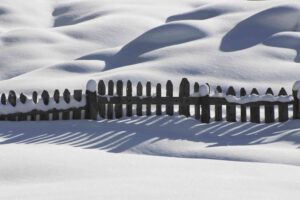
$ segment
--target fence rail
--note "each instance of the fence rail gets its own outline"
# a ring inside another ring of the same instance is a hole
[[[237,92],[233,87],[229,87],[225,92],[221,86],[217,86],[213,92],[207,83],[202,85],[196,82],[192,85],[186,78],[183,78],[179,86],[179,96],[174,96],[172,81],[167,81],[165,89],[165,95],[162,94],[162,85],[159,83],[155,85],[148,81],[144,86],[140,81],[135,88],[133,88],[132,81],[127,81],[126,85],[120,80],[116,82],[111,80],[106,84],[102,79],[97,83],[94,81],[89,81],[84,95],[81,90],[74,90],[73,95],[66,89],[62,94],[56,89],[52,98],[47,91],[43,91],[38,99],[38,93],[34,91],[31,98],[21,93],[18,99],[14,91],[10,91],[7,98],[5,94],[1,94],[0,115],[0,120],[18,121],[31,120],[41,120],[98,119],[99,117],[109,119],[127,117],[135,115],[139,116],[146,115],[161,115],[164,113],[171,116],[175,114],[175,107],[178,108],[178,114],[190,117],[193,109],[193,117],[201,122],[206,123],[225,120],[229,122],[234,122],[238,121],[245,122],[262,123],[260,122],[271,123],[277,121],[284,122],[290,119],[289,113],[289,109],[292,109],[293,114],[292,118],[296,119],[300,118],[300,108],[297,90],[292,90],[292,95],[288,95],[283,87],[276,96],[270,87],[264,94],[260,94],[255,88],[248,94],[243,87]],[[194,89],[191,94],[191,85]],[[136,95],[132,95],[135,89]]]

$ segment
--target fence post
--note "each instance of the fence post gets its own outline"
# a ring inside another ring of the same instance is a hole
[[[205,87],[204,90],[208,90],[207,95],[206,95],[202,97],[203,101],[202,105],[201,106],[201,122],[205,123],[209,123],[210,121],[210,112],[209,95],[210,91],[209,86],[207,83],[206,85],[202,85],[200,88],[200,92],[201,91],[201,87]],[[209,88],[206,88],[207,87]]]
[[[190,115],[190,105],[188,103],[188,98],[190,95],[190,84],[187,78],[183,78],[180,84],[179,93],[179,97],[181,97],[181,101],[179,107],[179,115],[183,115],[187,117],[191,116]]]
[[[288,121],[288,104],[283,102],[281,103],[280,103],[278,107],[279,107],[278,112],[279,110],[279,122],[283,122]],[[281,96],[287,96],[287,93],[284,88],[280,88],[282,89],[280,90],[278,95]]]
[[[136,107],[136,112],[137,116],[141,116],[143,115],[142,106],[141,99],[140,99],[139,100]],[[143,87],[141,83],[142,82],[138,82],[137,87],[137,95],[139,98],[141,98],[141,97],[143,93]]]
[[[106,116],[106,106],[105,102],[103,102],[102,98],[100,101],[100,98],[98,104],[100,105],[98,106],[99,110],[99,114],[101,118],[105,118]],[[106,88],[105,84],[103,80],[100,80],[98,84],[98,93],[100,96],[101,97],[105,95],[106,93]]]
[[[296,86],[297,82],[296,82],[293,87],[293,88],[292,92],[294,101],[293,102],[293,118],[296,119],[300,119],[300,102],[298,96],[298,88],[296,88]]]
[[[260,123],[260,109],[259,104],[258,106],[255,102],[251,104],[250,107],[250,121],[253,123]],[[259,95],[259,93],[256,88],[253,88],[251,92],[251,95]]]
[[[200,103],[201,102],[197,101],[194,108],[195,110],[194,109],[195,115],[195,119],[198,120],[200,119]],[[200,87],[198,82],[197,81],[194,85],[194,91],[195,95],[197,93],[199,93],[199,89]]]
[[[130,98],[132,97],[132,84],[130,80],[127,81],[126,91],[127,99],[128,97],[126,108],[126,115],[127,117],[131,117],[133,115],[132,108],[132,102],[130,102]]]
[[[23,113],[20,113],[18,116],[18,121],[26,121],[27,119],[27,115]],[[21,93],[19,98],[21,103],[24,104],[26,104],[27,98],[23,93]]]
[[[271,123],[275,122],[274,109],[274,105],[266,103],[265,106],[265,123]],[[274,94],[271,88],[269,88],[265,91],[267,92],[264,94],[269,95],[275,96],[274,95]]]
[[[2,105],[6,105],[7,101],[6,103],[6,95],[3,93],[1,96],[1,103]],[[2,121],[6,119],[5,115],[0,115],[0,120]]]
[[[122,107],[121,97],[123,96],[123,82],[122,80],[118,80],[116,86],[116,91],[117,95],[120,99],[120,102],[118,103],[116,103],[115,108],[115,117],[118,119],[122,117],[123,115],[123,107],[122,109],[123,105]]]
[[[172,116],[174,113],[174,104],[171,100],[173,96],[173,85],[171,81],[169,80],[168,79],[166,86],[166,96],[170,98],[170,101],[167,102],[166,107],[166,114]]]
[[[216,103],[215,108],[215,121],[222,121],[222,105],[217,105]],[[222,89],[221,86],[217,86],[215,92],[215,94],[220,94],[222,93]]]
[[[73,98],[77,101],[80,102],[82,99],[82,90],[74,90],[73,94]],[[81,110],[79,110],[75,109],[73,112],[72,119],[81,119]]]
[[[226,108],[226,120],[229,122],[236,122],[236,105],[232,104],[228,103],[230,104],[227,103]],[[231,86],[230,86],[227,91],[226,95],[230,95],[235,96],[236,94],[236,93],[233,87]]]
[[[60,101],[60,94],[58,89],[57,89],[54,91],[53,98],[56,104],[58,104]],[[59,120],[59,111],[58,113],[57,109],[53,109],[52,116],[52,120]]]
[[[38,98],[38,94],[35,90],[32,94],[32,100],[34,104],[37,104]],[[37,116],[36,112],[34,110],[33,113],[31,115],[31,121],[35,121]]]
[[[48,91],[44,90],[41,95],[44,105],[46,106],[50,103],[49,102],[50,97]],[[42,111],[42,113],[40,115],[40,120],[49,120],[49,115],[47,111]]]
[[[14,108],[16,105],[16,93],[13,91],[9,91],[8,100],[8,101]],[[16,115],[14,114],[8,114],[7,120],[8,119],[10,121],[16,121]]]
[[[246,109],[247,109],[246,105],[242,104],[241,106],[240,104],[241,114],[241,122],[246,122],[247,120],[247,114]],[[240,97],[242,97],[246,96],[246,92],[245,88],[241,88],[240,91]]]
[[[108,97],[109,95],[108,99],[107,112],[107,118],[109,119],[113,119],[114,115],[113,117],[113,105],[110,101],[110,96],[111,98],[114,94],[114,83],[111,79],[108,83]]]
[[[95,80],[89,80],[86,87],[86,111],[85,118],[88,119],[96,120],[97,119],[98,109],[97,97],[96,90],[97,84]]]
[[[148,81],[146,84],[146,95],[148,98],[151,97],[151,82]],[[149,116],[151,115],[151,106],[150,101],[147,101],[146,108],[146,115]]]
[[[156,86],[156,96],[158,100],[156,104],[156,115],[160,115],[162,114],[161,105],[161,100],[160,102],[161,94],[161,85],[159,82]]]
[[[65,89],[63,93],[63,98],[66,104],[69,104],[70,102],[70,97],[71,99],[70,94],[70,93],[68,89]],[[70,111],[66,110],[65,109],[62,113],[62,120],[69,120],[70,118]]]

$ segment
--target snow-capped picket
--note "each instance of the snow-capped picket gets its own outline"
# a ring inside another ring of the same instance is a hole
[[[97,88],[97,82],[94,80],[92,79],[88,81],[86,86],[86,90],[90,91],[91,92],[95,92]]]
[[[297,98],[300,99],[300,81],[296,81],[293,86],[293,91],[296,91],[297,93]]]

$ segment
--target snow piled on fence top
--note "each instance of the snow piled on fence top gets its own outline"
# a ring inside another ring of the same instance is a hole
[[[293,84],[300,76],[299,64],[300,60],[300,4],[292,0],[283,1],[248,1],[244,0],[234,1],[204,0],[160,0],[59,0],[33,0],[29,1],[17,0],[1,0],[0,5],[0,85],[3,90],[15,89],[21,91],[27,91],[47,89],[81,88],[85,90],[86,82],[90,79],[119,79],[126,80],[130,79],[135,83],[139,80],[143,81],[148,80],[164,83],[169,78],[177,85],[182,77],[186,77],[193,81],[198,81],[202,84],[207,83],[213,86],[218,84],[226,86],[233,85],[237,87],[242,86],[247,88],[256,87],[261,90],[270,86],[278,90],[282,86],[289,90]]]

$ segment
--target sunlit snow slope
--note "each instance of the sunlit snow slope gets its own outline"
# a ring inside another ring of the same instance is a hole
[[[290,88],[295,80],[299,80],[300,74],[299,64],[300,60],[300,2],[290,0],[284,1],[250,1],[242,0],[236,1],[204,0],[141,0],[33,0],[29,1],[17,0],[1,0],[0,5],[0,87],[4,90],[15,89],[25,91],[30,91],[34,89],[75,88],[84,88],[86,81],[91,78],[97,79],[122,79],[164,81],[168,78],[176,82],[184,76],[202,82],[208,82],[212,85],[220,84],[250,87],[255,86],[261,89],[271,86],[278,88],[282,86]]]

